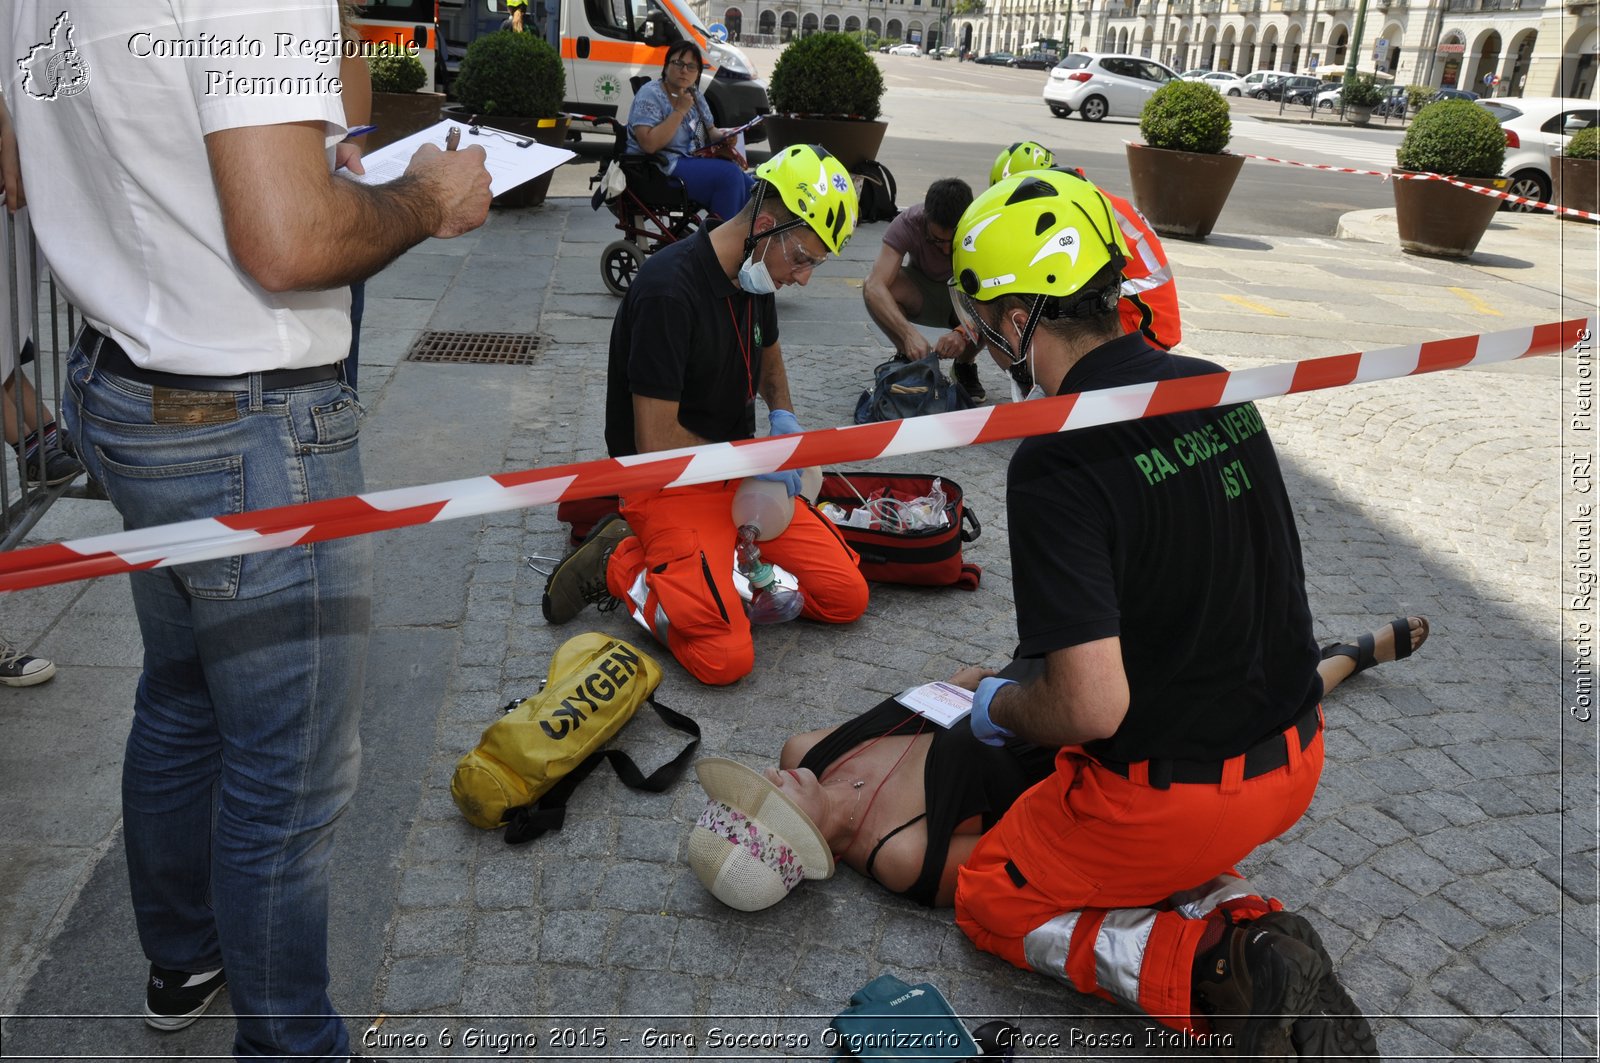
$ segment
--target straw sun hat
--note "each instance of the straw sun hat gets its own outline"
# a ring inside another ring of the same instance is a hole
[[[829,879],[835,867],[831,850],[812,819],[761,774],[737,762],[722,758],[705,758],[696,763],[696,773],[709,799],[689,838],[689,862],[700,881],[722,902],[743,912],[764,909],[783,899],[802,879]]]

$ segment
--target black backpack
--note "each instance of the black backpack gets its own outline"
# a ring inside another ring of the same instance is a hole
[[[852,175],[859,178],[859,222],[864,223],[893,220],[900,212],[895,202],[896,182],[889,170],[876,160],[870,160],[861,163],[851,170]]]
[[[875,367],[873,387],[860,393],[854,416],[855,423],[862,424],[972,408],[975,404],[962,386],[946,377],[940,366],[938,355],[934,353],[916,362],[892,360]]]

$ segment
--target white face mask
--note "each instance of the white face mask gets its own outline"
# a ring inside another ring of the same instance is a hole
[[[1034,371],[1033,344],[1030,343],[1026,358],[1029,376],[1033,379],[1033,383],[1028,392],[1024,395],[1020,386],[1015,377],[1011,377],[1010,382],[1012,401],[1018,403],[1048,396],[1038,382]]]
[[[1018,403],[1030,400],[1047,397],[1041,386],[1036,381],[1026,395],[1022,393],[1020,385],[1013,379],[1011,385],[1012,401]]]
[[[738,282],[741,289],[751,294],[772,294],[778,289],[764,261],[767,248],[771,241],[769,237],[764,243],[759,261],[753,253],[739,268]]]

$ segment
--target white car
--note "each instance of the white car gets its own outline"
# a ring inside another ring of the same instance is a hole
[[[1225,96],[1243,96],[1246,92],[1244,79],[1238,75],[1228,71],[1213,71],[1196,78],[1187,78],[1210,86]]]
[[[906,55],[915,56],[921,54],[921,50],[919,45],[910,43],[901,43],[890,48],[888,54],[893,55]]]
[[[1267,82],[1278,77],[1284,76],[1285,72],[1281,70],[1259,69],[1241,77],[1240,82],[1241,95],[1253,97],[1260,90],[1265,87]],[[1229,91],[1228,95],[1236,95]]]
[[[1180,73],[1181,80],[1192,81],[1199,80],[1207,74],[1213,72],[1208,68],[1194,68]]]
[[[1176,72],[1155,61],[1127,54],[1074,52],[1067,55],[1051,70],[1043,90],[1043,98],[1053,115],[1065,118],[1075,110],[1083,120],[1098,122],[1108,115],[1137,118],[1148,98],[1162,85],[1177,78]]]
[[[1594,100],[1546,97],[1504,97],[1476,101],[1499,121],[1506,135],[1507,147],[1503,173],[1512,179],[1509,193],[1548,202],[1551,196],[1552,155],[1561,150],[1570,136],[1577,131],[1595,126],[1600,119],[1600,110]],[[1525,205],[1503,202],[1502,209],[1525,211],[1534,209]]]
[[[1340,105],[1342,94],[1342,85],[1330,89],[1326,89],[1317,93],[1314,99],[1314,106],[1320,110],[1331,111],[1337,109]]]

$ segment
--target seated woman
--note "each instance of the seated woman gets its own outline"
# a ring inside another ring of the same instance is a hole
[[[683,39],[669,46],[660,79],[644,85],[636,95],[627,119],[629,153],[659,154],[663,171],[681,181],[692,199],[707,206],[721,219],[731,218],[741,210],[751,195],[754,179],[735,162],[725,158],[695,158],[693,153],[722,139],[726,132],[713,125],[710,110],[696,89],[704,64],[696,43]]]
[[[953,904],[957,871],[984,831],[994,826],[1016,798],[1051,772],[1056,753],[1013,739],[998,749],[976,741],[965,718],[946,730],[889,699],[837,728],[796,735],[785,743],[778,768],[765,771],[766,781],[803,815],[779,833],[760,826],[761,797],[746,785],[739,801],[730,802],[707,786],[711,798],[696,830],[709,829],[728,836],[729,804],[755,805],[733,811],[746,833],[717,848],[691,842],[691,861],[702,881],[721,899],[737,908],[752,908],[744,886],[753,867],[740,845],[773,864],[770,850],[793,846],[807,866],[805,877],[828,877],[814,868],[821,861],[831,875],[832,861],[807,859],[807,851],[825,843],[832,856],[892,891],[931,908]],[[1319,670],[1326,696],[1344,680],[1377,664],[1407,657],[1429,636],[1428,622],[1420,617],[1400,618],[1351,644],[1325,646]],[[971,690],[993,670],[968,667],[957,672],[949,682]],[[998,674],[1020,680],[1039,662],[1018,658]],[[782,896],[782,890],[760,894],[769,904]],[[789,889],[801,876],[784,881]]]

